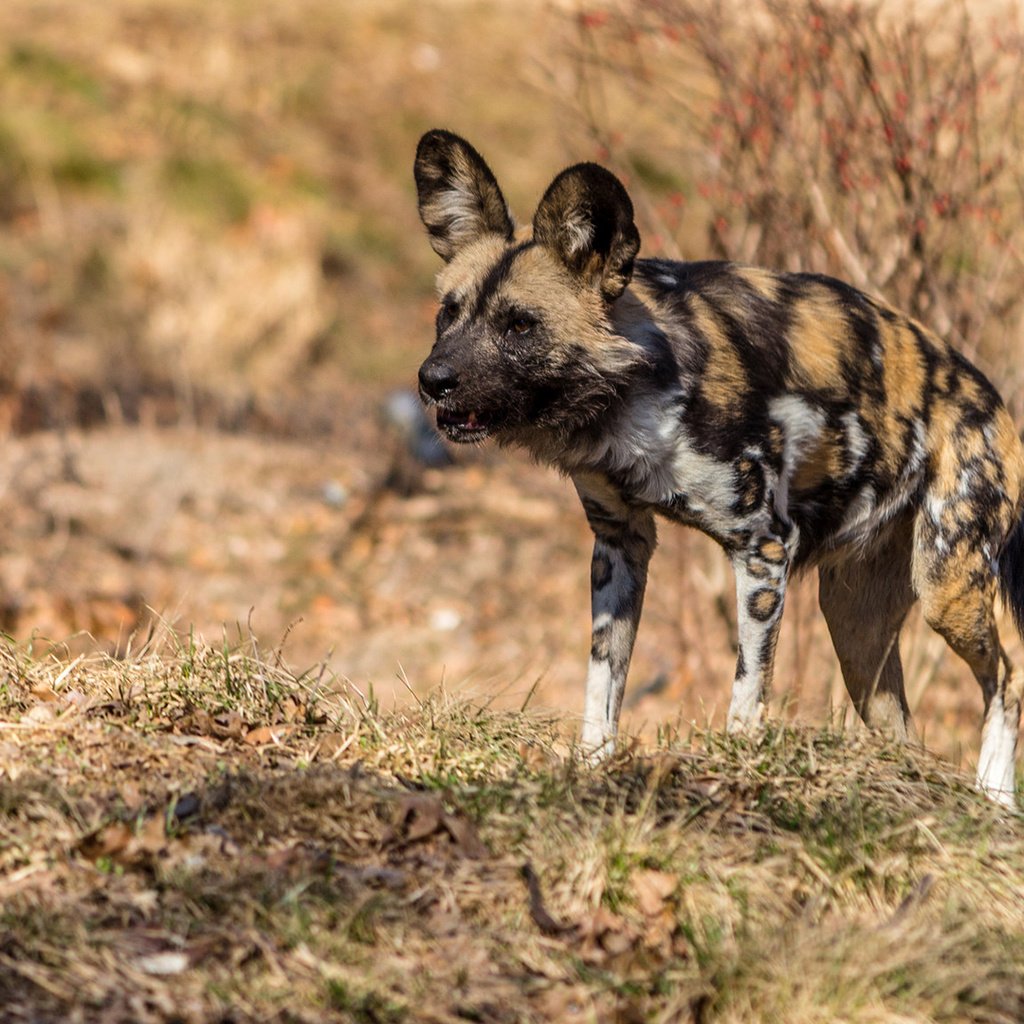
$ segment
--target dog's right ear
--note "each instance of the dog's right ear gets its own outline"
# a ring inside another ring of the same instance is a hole
[[[556,177],[544,195],[534,217],[534,239],[554,252],[574,276],[588,286],[596,286],[607,301],[613,301],[621,295],[631,279],[635,257],[640,247],[640,237],[634,222],[633,206],[623,185],[611,172],[594,163],[581,163],[568,168]]]
[[[432,248],[447,262],[460,248],[486,234],[496,234],[509,241],[513,237],[514,225],[505,200],[494,176],[482,158],[470,144],[455,134],[439,129],[426,133],[418,144],[414,168],[420,216],[428,231]]]

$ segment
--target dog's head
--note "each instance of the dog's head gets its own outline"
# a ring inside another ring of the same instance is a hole
[[[618,380],[641,356],[636,347],[611,329],[608,312],[629,283],[639,242],[631,201],[619,180],[605,169],[588,162],[570,167],[555,178],[541,200],[530,230],[517,232],[502,192],[488,166],[469,143],[448,131],[434,130],[419,142],[414,169],[421,215],[434,249],[446,262],[437,279],[440,299],[435,345],[418,373],[422,400],[437,407],[438,425],[450,439],[461,443],[532,428],[570,430],[598,417],[616,390]]]

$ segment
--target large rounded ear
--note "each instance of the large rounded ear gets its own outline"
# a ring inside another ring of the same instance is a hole
[[[432,248],[448,262],[460,248],[485,234],[492,233],[511,241],[514,227],[507,205],[494,176],[482,158],[470,144],[455,134],[439,129],[426,133],[418,144],[414,168],[420,216],[429,233]]]
[[[633,221],[633,207],[625,188],[611,172],[593,163],[581,163],[567,169],[557,176],[547,190],[534,217],[534,240],[554,251],[571,272],[589,286],[597,287],[609,302],[621,295],[631,279],[634,259],[640,247],[640,235]]]

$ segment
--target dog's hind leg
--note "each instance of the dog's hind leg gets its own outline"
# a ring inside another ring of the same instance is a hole
[[[977,773],[977,785],[996,801],[1013,807],[1015,786],[1015,757],[1021,710],[1021,680],[1000,644],[994,611],[997,581],[983,552],[973,550],[963,541],[952,550],[947,547],[942,553],[935,547],[931,529],[924,528],[915,543],[915,582],[919,589],[925,619],[968,664],[981,687],[984,701],[982,740]]]
[[[581,745],[591,757],[599,758],[611,752],[617,730],[627,674],[643,603],[649,561],[656,544],[656,531],[652,513],[629,508],[609,490],[579,479],[575,482],[595,538],[591,570],[592,626],[591,652],[586,683]]]
[[[897,525],[886,540],[867,553],[855,553],[841,563],[819,568],[819,603],[827,623],[850,697],[859,715],[868,726],[902,740],[913,734],[905,692],[898,640],[901,627],[915,599],[910,583],[910,552],[911,542],[909,522]]]
[[[915,519],[912,574],[926,620],[970,666],[982,690],[984,705],[982,740],[977,773],[978,786],[996,801],[1010,806],[1014,804],[1016,747],[1021,711],[1021,675],[1014,669],[1000,643],[994,609],[1000,580],[999,554],[1016,521],[1016,481],[1006,474],[1014,465],[1010,459],[1001,459],[981,443],[981,432],[964,428],[956,438],[958,444],[940,453],[937,472]]]

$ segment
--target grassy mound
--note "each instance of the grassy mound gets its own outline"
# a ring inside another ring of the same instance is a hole
[[[770,727],[754,742],[707,735],[624,749],[601,769],[584,768],[557,721],[525,713],[497,713],[438,694],[406,711],[392,712],[315,671],[299,676],[254,646],[219,649],[192,642],[170,653],[65,662],[34,659],[23,647],[0,646],[0,992],[6,1021],[177,1021],[1016,1021],[1024,1017],[1024,824],[975,795],[967,780],[922,754],[831,731]]]

